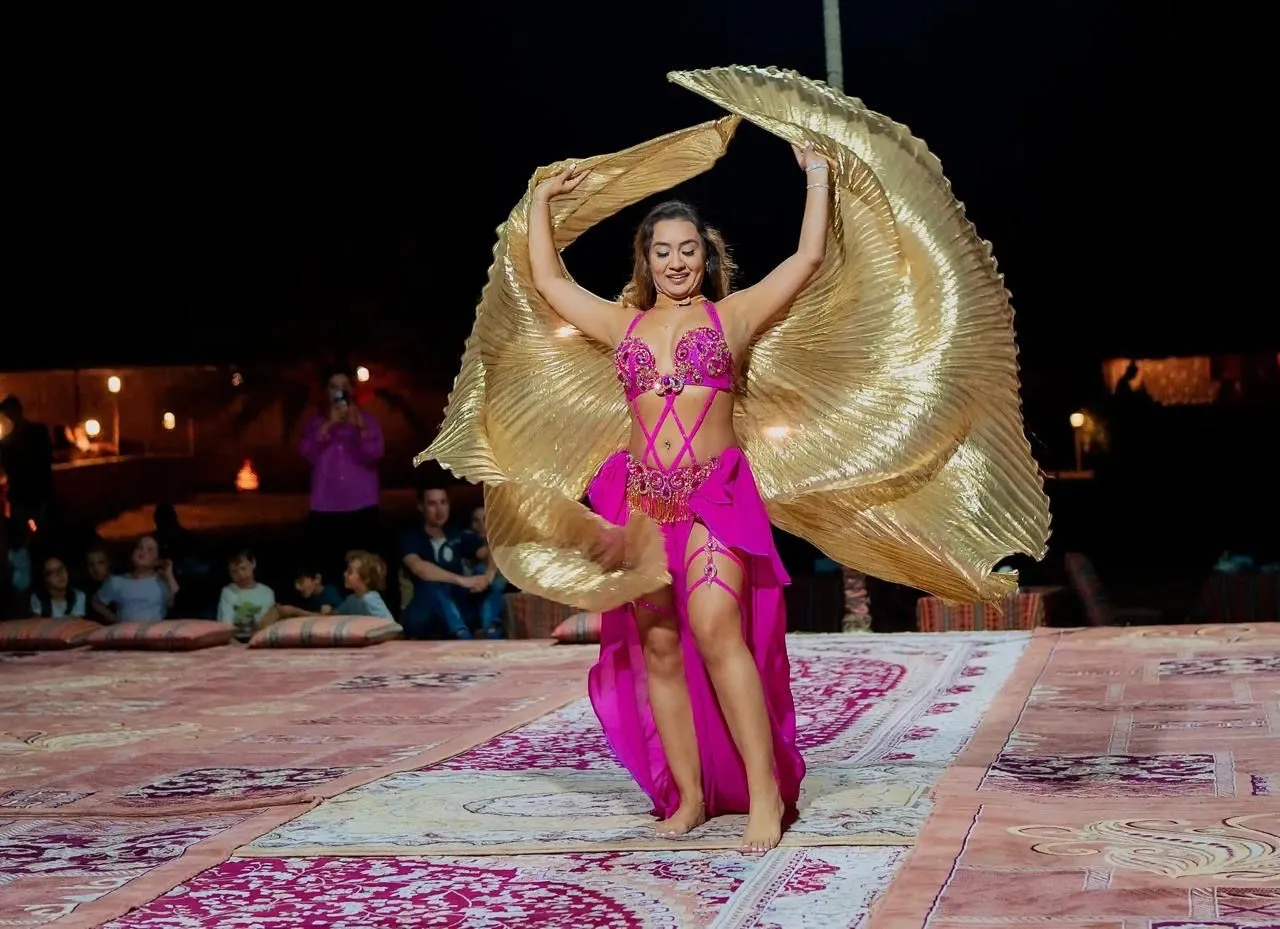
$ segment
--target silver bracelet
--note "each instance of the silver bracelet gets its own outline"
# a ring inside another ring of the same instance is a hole
[[[829,189],[830,184],[822,183],[820,184],[812,184],[806,185],[806,189]]]
[[[807,166],[805,169],[806,172],[810,172],[822,170],[827,170],[829,166],[825,163],[819,163],[813,165]]]

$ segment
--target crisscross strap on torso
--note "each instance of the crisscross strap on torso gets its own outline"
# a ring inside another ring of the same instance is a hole
[[[640,460],[647,465],[669,469],[698,464],[692,444],[719,392],[733,390],[734,361],[723,334],[722,324],[714,305],[708,301],[704,303],[710,326],[700,326],[685,332],[675,346],[672,373],[658,373],[654,354],[647,342],[633,334],[642,314],[634,316],[623,339],[615,351],[615,365],[636,421],[646,438],[646,446]],[[710,387],[693,427],[687,428],[675,405],[686,386]],[[663,463],[656,450],[657,438],[670,416],[684,441],[672,462]],[[650,391],[663,398],[664,403],[652,428],[646,426],[637,399]]]

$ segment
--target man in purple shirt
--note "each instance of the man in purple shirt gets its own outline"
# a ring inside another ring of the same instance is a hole
[[[339,577],[345,566],[345,552],[357,549],[378,550],[378,527],[379,479],[377,466],[384,453],[383,433],[375,419],[355,405],[351,379],[346,369],[333,369],[325,377],[327,412],[305,424],[300,445],[301,454],[311,464],[310,540],[319,558],[323,559],[325,576]]]

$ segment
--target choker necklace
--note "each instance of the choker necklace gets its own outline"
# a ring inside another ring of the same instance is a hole
[[[659,296],[654,305],[655,308],[679,307],[686,307],[690,306],[697,301],[705,301],[705,298],[700,294],[696,294],[682,299],[678,301],[670,300],[670,298],[664,298],[671,301],[667,303],[663,303],[664,295]]]

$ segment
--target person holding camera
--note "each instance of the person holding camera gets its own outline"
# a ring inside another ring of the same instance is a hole
[[[347,551],[359,549],[377,550],[378,532],[379,477],[377,467],[384,453],[384,437],[379,425],[370,414],[357,406],[352,393],[352,379],[346,368],[333,368],[324,377],[327,407],[324,413],[313,418],[304,428],[300,445],[301,454],[311,466],[309,536],[318,558],[322,559],[326,576],[341,576]]]

